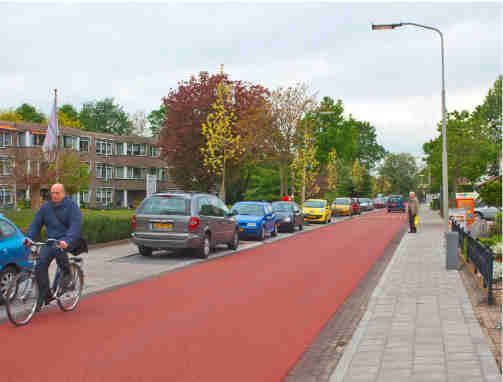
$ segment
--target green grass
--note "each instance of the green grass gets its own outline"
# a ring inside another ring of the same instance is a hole
[[[28,209],[23,209],[19,211],[16,211],[12,209],[0,211],[2,213],[9,219],[15,223],[23,232],[26,232],[34,217],[35,211]],[[82,212],[84,217],[106,217],[123,219],[130,219],[134,215],[135,211],[133,210],[122,209],[112,210],[95,210],[83,209]]]

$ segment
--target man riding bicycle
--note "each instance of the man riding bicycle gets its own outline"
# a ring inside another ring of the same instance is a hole
[[[45,226],[47,238],[56,239],[57,244],[43,246],[40,251],[39,258],[35,272],[39,286],[40,291],[38,305],[39,310],[44,303],[49,303],[52,298],[50,291],[48,269],[54,257],[63,273],[61,283],[64,289],[71,282],[71,278],[69,262],[67,252],[71,252],[80,236],[82,223],[82,215],[79,207],[73,200],[66,196],[65,190],[63,185],[58,183],[53,185],[50,190],[51,200],[43,204],[36,214],[26,234],[27,238],[24,245],[29,245],[30,240],[35,240],[40,234],[42,227]]]

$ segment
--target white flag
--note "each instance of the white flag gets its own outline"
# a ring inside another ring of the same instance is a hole
[[[57,142],[59,134],[59,131],[57,115],[57,100],[55,94],[53,109],[49,120],[47,132],[46,136],[43,143],[42,149],[44,153],[52,150],[57,146]]]

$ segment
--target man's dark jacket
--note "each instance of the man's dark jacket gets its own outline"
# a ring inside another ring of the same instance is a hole
[[[73,248],[77,240],[81,236],[82,218],[82,214],[79,207],[72,199],[65,197],[61,203],[56,204],[51,201],[44,203],[35,216],[27,232],[26,236],[33,240],[37,238],[44,224],[46,228],[46,237],[64,241],[68,244],[70,249]]]

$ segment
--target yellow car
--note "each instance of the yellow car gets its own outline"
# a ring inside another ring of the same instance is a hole
[[[332,204],[332,214],[335,215],[350,216],[352,213],[351,202],[351,198],[346,197],[342,197],[340,198],[336,198],[334,202]]]
[[[304,220],[308,222],[314,222],[327,223],[331,221],[332,216],[332,212],[329,204],[327,200],[319,199],[310,199],[305,201],[303,207]]]

